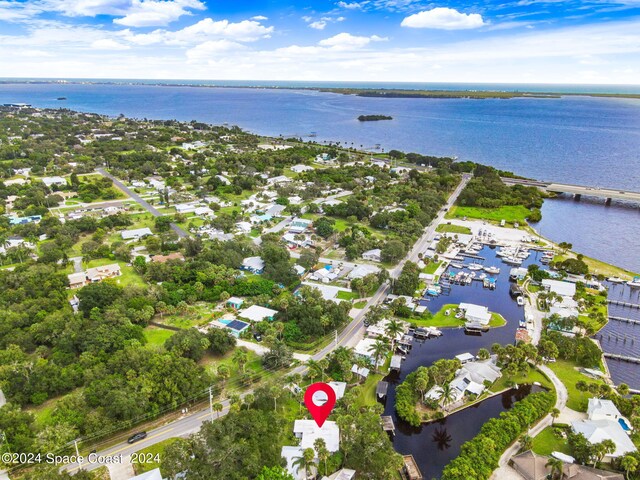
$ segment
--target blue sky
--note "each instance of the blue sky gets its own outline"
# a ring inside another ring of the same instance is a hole
[[[7,77],[295,80],[566,83],[605,83],[640,84],[640,0],[526,0],[461,2],[409,0],[281,1],[159,0],[0,0],[0,76]]]

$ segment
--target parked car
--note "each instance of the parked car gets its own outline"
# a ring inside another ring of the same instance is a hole
[[[262,341],[262,337],[260,333],[256,332],[253,335],[255,340],[258,342],[260,342]]]
[[[143,431],[144,432],[138,432],[129,437],[128,442],[130,444],[132,444],[143,439],[147,437],[147,432]]]

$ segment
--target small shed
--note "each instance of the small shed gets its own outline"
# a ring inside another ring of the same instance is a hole
[[[382,398],[386,397],[388,390],[389,385],[388,382],[383,381],[379,381],[376,387],[376,394],[378,398]]]
[[[235,309],[239,309],[243,306],[244,300],[238,297],[231,297],[227,300],[226,305],[230,306]]]
[[[390,366],[390,370],[395,370],[399,372],[401,368],[402,357],[399,355],[393,355],[391,359]]]

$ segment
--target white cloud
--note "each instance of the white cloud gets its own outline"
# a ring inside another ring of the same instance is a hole
[[[309,23],[314,19],[310,16],[306,15],[301,17],[302,20],[307,23]]]
[[[175,0],[171,1],[163,0],[133,0],[132,6],[128,10],[126,15],[122,18],[115,19],[114,23],[126,26],[137,27],[164,26],[176,20],[185,15],[192,15],[190,9],[202,10],[207,8],[200,0]]]
[[[362,36],[355,36],[345,32],[343,32],[332,37],[321,40],[318,44],[325,47],[330,47],[336,49],[349,49],[360,48],[366,46],[373,41],[384,41],[388,39],[374,35],[370,37]]]
[[[264,21],[268,20],[268,17],[262,15],[259,15],[251,17],[252,20],[260,21]]]
[[[126,50],[130,48],[130,46],[120,43],[112,39],[101,39],[95,41],[91,43],[91,48],[99,50]]]
[[[413,28],[424,28],[449,30],[468,29],[478,28],[484,26],[485,24],[480,14],[464,14],[454,9],[442,7],[438,7],[431,10],[420,12],[409,16],[403,19],[401,26]]]
[[[321,21],[316,21],[309,24],[309,27],[315,29],[320,30],[324,30],[327,24],[327,22],[323,20],[319,20]]]
[[[208,41],[198,45],[191,49],[187,50],[186,55],[190,61],[197,61],[205,59],[209,59],[234,51],[242,50],[247,48],[246,46],[240,43],[224,39],[219,40]]]
[[[338,1],[337,5],[342,8],[352,10],[358,10],[362,9],[364,5],[369,2],[355,2],[349,3],[342,1]]]
[[[42,8],[46,11],[50,10],[60,12],[67,16],[75,17],[76,16],[86,16],[107,15],[118,16],[127,14],[132,5],[132,0],[45,0]]]

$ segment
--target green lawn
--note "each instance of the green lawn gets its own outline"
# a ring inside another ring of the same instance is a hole
[[[509,388],[511,382],[519,385],[524,384],[532,384],[536,382],[549,389],[553,389],[552,383],[537,369],[530,368],[528,374],[524,375],[519,375],[509,378],[504,375],[497,380],[491,387],[491,391],[495,392],[499,392]]]
[[[161,464],[163,459],[163,455],[166,448],[178,440],[177,438],[169,438],[146,448],[139,450],[138,453],[141,454],[145,461],[144,463],[138,462],[133,463],[136,476],[156,468],[161,468]],[[155,462],[156,455],[158,455],[159,462]],[[153,460],[147,463],[146,460]]]
[[[147,346],[159,346],[164,345],[165,341],[175,333],[174,331],[161,328],[153,326],[150,326],[144,329],[144,335],[147,341]]]
[[[359,298],[359,294],[356,292],[350,292],[342,291],[342,290],[338,292],[337,297],[338,299],[343,300],[353,300]]]
[[[217,368],[221,365],[225,365],[229,368],[230,376],[226,383],[228,384],[241,375],[242,375],[242,371],[238,368],[237,364],[233,362],[233,349],[232,351],[223,356],[215,356],[207,353],[204,358],[200,361],[213,375],[217,375]],[[244,368],[245,372],[260,372],[264,370],[261,361],[261,357],[251,350],[247,350],[247,363]]]
[[[455,318],[456,309],[458,308],[458,304],[445,304],[440,310],[430,318],[420,319],[412,319],[411,323],[414,323],[418,326],[430,326],[439,328],[456,327],[464,326],[465,322],[465,318]],[[499,313],[492,313],[491,319],[489,325],[491,327],[500,327],[506,325],[506,320]],[[446,310],[450,310],[449,315],[445,315]]]
[[[116,263],[120,264],[121,276],[114,278],[115,283],[124,287],[132,285],[142,286],[146,285],[143,279],[134,271],[133,267],[129,267],[126,263],[109,259],[102,258],[89,261],[83,265],[85,269],[100,266]]]
[[[436,229],[437,232],[446,233],[471,234],[472,233],[470,228],[463,226],[451,224],[440,224]]]
[[[497,222],[504,220],[509,223],[517,222],[524,226],[525,220],[530,213],[529,209],[521,205],[515,206],[505,206],[497,208],[490,208],[455,206],[451,208],[447,215],[448,218],[460,218],[464,217],[476,219],[482,219]]]
[[[360,301],[353,304],[353,307],[356,308],[361,309],[365,307],[367,302],[363,300],[364,301]]]
[[[356,409],[372,406],[378,403],[376,397],[375,393],[378,382],[382,380],[385,377],[381,374],[371,374],[366,380],[363,384],[358,387],[359,393],[356,399],[355,403]]]
[[[437,269],[441,264],[443,262],[437,261],[438,262],[430,261],[423,270],[423,273],[430,274],[434,274]]]
[[[556,451],[567,454],[571,453],[567,440],[563,438],[555,433],[553,427],[550,426],[541,431],[533,440],[533,451],[538,454],[548,456],[553,452]]]
[[[602,383],[602,380],[595,380],[588,377],[576,370],[576,364],[565,360],[559,360],[548,365],[556,374],[566,387],[568,391],[568,399],[567,406],[571,409],[582,412],[586,412],[587,408],[588,400],[592,395],[588,392],[581,392],[575,386],[578,381],[582,380],[591,383]]]

